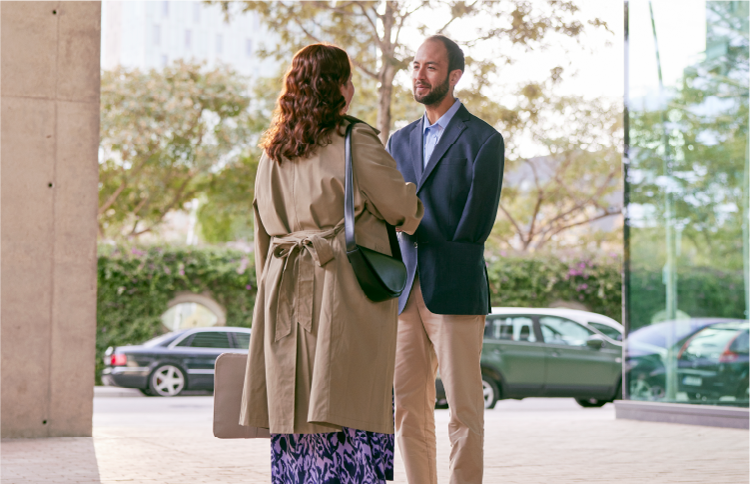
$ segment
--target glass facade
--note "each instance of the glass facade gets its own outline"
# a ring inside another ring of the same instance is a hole
[[[626,216],[625,225],[624,317],[626,334],[623,394],[624,399],[748,407],[748,319],[750,303],[749,205],[748,88],[748,22],[750,2],[687,0],[678,4],[666,1],[633,0],[625,2],[626,35],[625,150],[624,156]]]

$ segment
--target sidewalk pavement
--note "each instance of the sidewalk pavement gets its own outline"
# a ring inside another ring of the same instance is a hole
[[[527,399],[523,401],[501,401],[495,409],[486,412],[485,484],[518,483],[702,483],[749,483],[748,431],[742,430],[620,420],[615,420],[612,404],[599,409],[582,409],[571,399]],[[211,435],[211,398],[206,396],[167,399],[153,398],[107,398],[98,392],[95,402],[93,438],[5,439],[0,449],[2,462],[0,479],[3,484],[140,483],[157,484],[232,483],[270,483],[269,446],[267,440],[218,440]],[[437,410],[436,414],[438,445],[439,484],[447,483],[449,447],[447,435],[448,410]],[[403,468],[397,448],[395,483],[406,484]]]

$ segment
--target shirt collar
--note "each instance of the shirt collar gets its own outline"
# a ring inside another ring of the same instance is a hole
[[[425,112],[423,116],[423,134],[429,127],[434,127],[438,125],[444,130],[460,107],[461,103],[460,99],[456,98],[453,105],[432,125],[429,125],[429,121]]]

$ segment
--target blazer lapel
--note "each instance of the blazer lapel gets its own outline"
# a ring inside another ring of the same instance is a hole
[[[451,120],[435,148],[425,169],[421,176],[417,190],[419,191],[444,155],[448,148],[456,142],[460,135],[466,128],[465,120],[468,119],[468,113],[463,104]],[[420,147],[422,146],[420,136]]]
[[[412,160],[415,177],[415,181],[419,184],[423,170],[423,129],[424,115],[413,129],[410,136],[410,144],[412,155]]]

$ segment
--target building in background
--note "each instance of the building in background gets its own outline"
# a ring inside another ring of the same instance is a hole
[[[228,24],[219,6],[196,1],[111,1],[102,3],[102,38],[101,61],[102,70],[112,69],[118,65],[143,69],[160,68],[177,59],[204,61],[210,68],[222,63],[228,65],[240,73],[251,78],[265,77],[276,74],[277,64],[272,60],[262,60],[257,55],[259,45],[269,40],[269,34],[262,25],[255,13],[236,14]]]
[[[627,332],[623,391],[626,402],[618,406],[618,417],[715,425],[748,427],[748,319],[750,307],[750,236],[748,232],[750,177],[748,142],[749,2],[740,1],[692,1],[675,10],[668,2],[625,1],[626,17],[625,233],[624,318]]]

